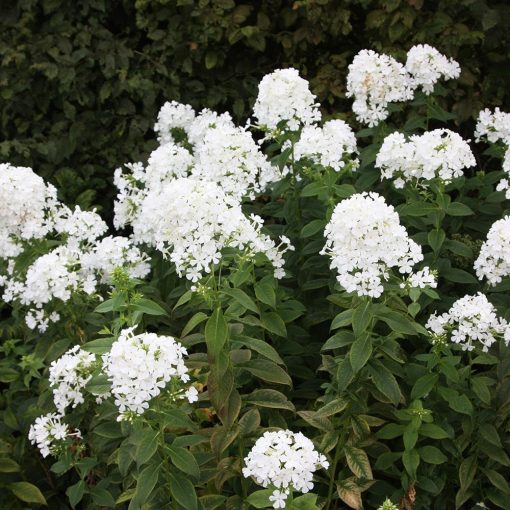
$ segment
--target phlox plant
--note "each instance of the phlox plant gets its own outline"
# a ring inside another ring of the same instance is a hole
[[[95,212],[62,205],[57,190],[29,169],[0,164],[0,229],[1,351],[0,504],[5,510],[44,504],[51,508],[93,509],[104,508],[196,510],[270,508],[297,510],[383,509],[426,510],[509,508],[510,340],[510,219],[507,208],[509,118],[506,112],[483,110],[471,135],[456,133],[455,115],[448,111],[448,80],[459,78],[460,64],[427,45],[413,46],[405,63],[367,49],[359,53],[347,70],[347,96],[353,98],[353,111],[326,115],[297,69],[279,69],[262,78],[252,116],[243,127],[235,125],[230,115],[169,101],[162,106],[154,127],[158,145],[145,161],[125,162],[112,171],[115,188],[113,229]]]

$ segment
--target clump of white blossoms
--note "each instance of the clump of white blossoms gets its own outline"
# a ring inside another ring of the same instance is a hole
[[[43,239],[52,228],[52,214],[57,203],[56,190],[53,186],[45,183],[43,179],[34,173],[32,169],[24,167],[16,167],[6,163],[0,165],[0,258],[14,257],[20,254],[22,250],[21,242],[34,239]]]
[[[413,135],[408,139],[401,133],[395,132],[386,137],[377,155],[375,166],[381,169],[382,178],[390,179],[395,178],[394,185],[399,189],[407,183],[416,184],[436,178],[440,179],[446,183],[457,177],[462,176],[464,168],[475,166],[476,161],[468,143],[458,134],[447,129],[439,129],[427,132],[422,135]]]
[[[356,137],[349,125],[341,120],[332,120],[325,123],[322,127],[314,126],[305,126],[302,131],[299,139],[294,146],[294,159],[299,160],[305,158],[324,167],[330,167],[339,172],[346,164],[346,160],[351,159],[353,154],[357,153],[357,148]],[[356,160],[353,166],[357,167]]]
[[[510,327],[506,320],[498,317],[495,309],[484,294],[478,293],[474,296],[467,295],[455,301],[449,311],[440,315],[433,314],[426,323],[426,327],[430,332],[433,339],[450,338],[453,343],[460,344],[463,350],[472,351],[475,347],[474,341],[479,343],[483,351],[487,352],[491,345],[497,341],[497,337],[503,337],[507,346],[510,341]]]
[[[195,118],[195,110],[189,105],[182,104],[176,101],[173,101],[165,103],[159,112],[157,121],[154,127],[154,131],[158,134],[158,140],[163,144],[175,141],[172,135],[172,131],[176,129],[184,129],[192,123]]]
[[[313,473],[320,468],[328,469],[329,464],[325,456],[317,452],[311,440],[299,432],[295,433],[289,430],[282,430],[274,432],[265,432],[255,443],[248,455],[244,460],[245,466],[242,471],[245,478],[254,477],[255,481],[264,487],[276,488],[269,498],[275,508],[285,508],[287,496],[291,490],[307,493],[313,488]]]
[[[422,87],[423,92],[428,95],[432,92],[436,83],[442,77],[446,80],[459,78],[461,70],[459,64],[454,60],[440,53],[437,49],[426,44],[419,44],[411,48],[408,52],[405,68],[411,76],[414,87]]]
[[[413,98],[413,82],[403,65],[388,55],[376,53],[372,50],[362,50],[354,58],[348,69],[346,97],[354,97],[353,111],[360,122],[374,126],[388,117],[389,113],[387,108],[389,103],[409,100]]]
[[[475,136],[477,141],[482,138],[486,138],[488,142],[493,143],[502,142],[506,147],[505,154],[503,160],[503,170],[510,175],[510,113],[502,112],[497,106],[492,114],[489,109],[485,109],[480,112],[475,131]],[[496,188],[499,191],[506,191],[506,198],[510,200],[510,185],[508,179],[501,179]]]
[[[411,273],[412,267],[423,259],[422,251],[419,245],[409,238],[405,228],[400,224],[398,215],[391,205],[387,205],[383,197],[375,193],[366,193],[356,194],[341,202],[336,206],[330,221],[325,228],[326,245],[321,253],[332,257],[330,267],[338,271],[337,280],[347,292],[354,292],[360,296],[380,297],[383,291],[382,281],[388,279],[390,269],[396,267],[400,273]]]
[[[95,211],[84,211],[77,205],[73,211],[66,206],[61,205],[57,212],[54,223],[54,228],[57,233],[65,236],[66,240],[65,242],[68,247],[73,250],[79,250],[82,243],[89,245],[93,243],[108,230],[107,224],[102,219]]]
[[[79,346],[75,346],[58,359],[52,362],[49,368],[49,381],[53,391],[54,402],[58,412],[63,415],[67,406],[71,406],[74,408],[79,404],[84,403],[84,398],[82,390],[92,377],[92,370],[96,362],[96,357],[92,354],[85,351],[81,350]]]
[[[130,278],[144,278],[150,271],[150,265],[148,256],[143,253],[138,247],[133,244],[133,241],[125,237],[117,236],[113,237],[109,236],[96,243],[91,250],[83,254],[81,258],[82,269],[87,272],[96,275],[99,279],[100,283],[110,284],[112,275],[115,269],[122,268],[126,271]]]
[[[253,214],[249,220],[243,213],[239,204],[232,202],[216,183],[187,179],[176,179],[169,182],[159,190],[148,193],[140,205],[138,214],[132,222],[134,240],[153,246],[175,263],[178,274],[196,282],[206,273],[210,273],[212,265],[219,262],[222,250],[227,247],[237,248],[247,254],[263,253],[274,267],[276,278],[284,275],[282,255],[285,249],[276,247],[275,243],[266,235],[261,232],[262,219]]]
[[[427,288],[425,287],[436,288],[437,286],[437,271],[431,271],[429,267],[427,266],[422,269],[416,272],[410,273],[408,277],[400,285],[400,287],[408,289],[413,288]]]
[[[288,130],[297,131],[300,127],[313,124],[321,120],[319,106],[316,102],[316,96],[310,91],[308,82],[300,76],[298,70],[291,68],[286,69],[278,69],[271,73],[264,76],[259,84],[257,98],[253,108],[254,116],[258,120],[258,125],[271,132],[277,132],[279,124],[283,122]]]
[[[197,401],[197,391],[193,386],[184,391],[183,383],[189,382],[188,370],[184,362],[183,356],[187,354],[187,350],[170,336],[160,336],[154,333],[143,333],[136,336],[133,332],[133,327],[121,331],[119,338],[114,342],[110,351],[102,356],[103,362],[103,370],[111,384],[111,393],[119,410],[117,421],[127,420],[144,413],[149,407],[149,402],[163,391],[170,382],[171,396],[175,398],[187,398],[189,402]]]
[[[479,255],[474,264],[474,268],[479,279],[486,278],[490,285],[495,285],[502,281],[502,279],[510,274],[510,216],[507,216],[495,222],[491,227],[487,235],[487,239],[482,245]]]
[[[80,438],[81,436],[79,429],[71,433],[67,425],[61,421],[62,417],[54,412],[38,417],[31,426],[29,432],[28,437],[31,443],[37,445],[43,457],[57,453],[59,449],[67,438],[75,437]]]

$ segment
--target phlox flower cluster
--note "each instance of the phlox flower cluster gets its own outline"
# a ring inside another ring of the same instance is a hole
[[[293,68],[287,69],[278,69],[271,73],[264,76],[259,84],[257,98],[253,108],[254,116],[257,120],[259,125],[270,132],[276,132],[282,125],[291,131],[297,131],[300,127],[313,124],[321,120],[319,105],[315,102],[316,98],[311,92],[307,81],[299,76],[299,72]]]
[[[245,478],[254,477],[255,481],[262,486],[276,488],[269,498],[275,508],[285,508],[287,496],[291,490],[307,493],[313,488],[313,473],[320,468],[328,469],[329,464],[325,456],[316,451],[311,440],[304,436],[301,432],[295,433],[289,430],[282,430],[274,432],[267,431],[257,440],[248,455],[244,460],[245,466],[242,471]]]
[[[84,403],[84,398],[82,390],[92,377],[92,369],[96,363],[96,359],[94,355],[82,350],[79,346],[75,346],[58,359],[52,362],[49,369],[49,381],[53,391],[54,402],[58,412],[63,415],[68,405],[74,408],[79,404]]]
[[[227,247],[239,248],[249,254],[261,253],[265,254],[274,267],[276,277],[283,276],[283,250],[277,248],[272,240],[260,231],[262,220],[255,215],[249,219],[244,215],[239,204],[231,201],[219,186],[211,182],[203,182],[190,179],[176,179],[166,183],[162,188],[148,194],[141,203],[137,217],[132,222],[134,237],[138,242],[142,242],[155,247],[164,254],[168,254],[171,261],[175,263],[178,274],[183,275],[193,281],[198,281],[204,273],[210,273],[211,265],[219,262],[222,250]]]
[[[475,136],[477,141],[482,138],[486,138],[488,142],[493,143],[502,142],[506,147],[506,149],[503,161],[503,170],[510,175],[510,113],[502,112],[497,106],[492,114],[489,109],[485,109],[480,112],[475,131]],[[506,191],[506,198],[510,200],[510,185],[508,179],[502,179],[497,186],[497,191]]]
[[[52,186],[47,184],[29,168],[23,167],[17,167],[5,163],[0,165],[0,259],[18,256],[23,251],[22,242],[31,240],[44,238],[52,228],[52,218],[57,202],[56,189]]]
[[[446,129],[438,129],[419,135],[413,135],[408,139],[401,133],[395,132],[386,137],[377,155],[375,166],[381,169],[382,178],[390,179],[395,177],[394,186],[401,189],[406,183],[418,183],[436,178],[448,182],[455,178],[463,175],[463,169],[474,166],[476,162],[473,154],[468,144],[461,136],[454,132]]]
[[[389,103],[409,100],[413,98],[412,80],[403,65],[388,55],[376,53],[372,50],[362,50],[354,58],[348,69],[347,86],[347,97],[354,97],[353,110],[358,120],[372,127],[388,117],[389,113],[387,108]]]
[[[423,92],[428,95],[432,92],[436,83],[442,78],[446,80],[459,78],[461,70],[459,64],[454,60],[443,55],[435,48],[427,44],[420,44],[412,47],[408,52],[405,68],[410,75],[411,75],[414,87],[422,87]]]
[[[31,426],[29,432],[28,437],[31,443],[37,445],[43,457],[56,453],[59,447],[65,439],[73,437],[81,437],[80,431],[76,430],[75,432],[71,433],[67,425],[61,421],[63,416],[54,413],[49,414],[38,417]]]
[[[153,333],[146,333],[135,335],[132,327],[122,331],[118,339],[113,344],[109,353],[103,355],[103,370],[111,384],[111,393],[119,410],[118,422],[127,419],[135,415],[143,414],[149,407],[150,400],[159,395],[170,381],[179,381],[177,393],[182,393],[181,384],[189,381],[188,369],[184,363],[183,356],[187,354],[186,349],[171,337],[167,336],[159,336]],[[197,400],[197,391],[193,386],[183,393],[190,403]]]
[[[372,50],[362,50],[354,58],[350,65],[347,80],[347,97],[354,97],[353,110],[358,120],[372,127],[389,117],[388,104],[395,102],[400,102],[413,99],[416,88],[421,87],[426,95],[432,93],[435,83],[441,78],[448,79],[457,78],[460,74],[460,68],[457,62],[448,58],[429,45],[416,45],[409,50],[405,66],[388,55],[376,53]]]
[[[486,296],[480,292],[473,296],[467,295],[455,301],[449,311],[440,315],[433,314],[426,323],[426,327],[430,332],[433,338],[450,338],[452,342],[461,345],[463,350],[472,351],[477,343],[481,346],[483,351],[487,352],[491,345],[497,341],[497,337],[503,337],[507,346],[510,341],[510,327],[506,320],[499,318],[493,305],[488,301]]]
[[[356,138],[352,130],[348,124],[341,120],[333,120],[325,122],[322,127],[309,125],[303,128],[299,139],[294,146],[294,156],[297,161],[305,158],[310,160],[325,167],[331,167],[336,171],[340,171],[345,166],[347,158],[352,158],[352,154],[357,152],[357,147]]]
[[[193,122],[195,118],[195,110],[189,105],[182,104],[176,101],[172,101],[170,102],[166,102],[159,111],[157,121],[154,127],[154,131],[158,134],[158,139],[162,145],[163,144],[176,141],[172,135],[172,131],[176,129],[181,129],[183,130]]]
[[[507,216],[495,222],[490,229],[487,236],[487,240],[482,244],[479,255],[474,264],[474,268],[479,279],[486,278],[490,285],[495,285],[502,281],[502,279],[510,274],[510,216]]]
[[[411,273],[412,267],[423,259],[420,246],[409,238],[405,228],[400,224],[398,215],[392,206],[386,204],[384,198],[376,193],[366,193],[356,194],[338,204],[335,208],[330,221],[326,226],[325,231],[326,244],[321,253],[331,256],[330,268],[338,270],[337,280],[346,291],[354,292],[360,296],[380,297],[383,291],[382,281],[389,279],[389,270],[395,266],[400,273]]]
[[[427,266],[422,269],[416,272],[411,272],[404,282],[400,284],[400,288],[420,288],[422,289],[427,287],[432,288],[437,288],[437,271],[431,271],[429,267]]]

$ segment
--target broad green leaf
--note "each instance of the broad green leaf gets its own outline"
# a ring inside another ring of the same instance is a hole
[[[477,468],[477,456],[473,455],[468,457],[461,462],[459,469],[459,478],[460,484],[463,489],[466,489],[470,487],[473,481],[476,474]]]
[[[405,468],[411,479],[416,480],[416,472],[420,462],[420,457],[417,450],[413,449],[408,451],[404,451],[402,458],[403,463]]]
[[[275,390],[267,389],[261,389],[259,390],[255,390],[244,398],[245,403],[256,405],[262,407],[284,409],[294,411],[295,409],[293,404],[282,393]]]
[[[322,219],[316,219],[307,224],[301,229],[300,236],[302,238],[307,238],[312,236],[318,232],[324,230],[325,226],[325,221]]]
[[[161,466],[157,463],[153,463],[145,467],[141,472],[137,480],[136,490],[134,498],[133,498],[138,505],[142,505],[148,500],[158,481]]]
[[[341,330],[327,340],[321,349],[321,351],[337,349],[351,344],[354,342],[354,335],[351,331],[345,330]]]
[[[421,398],[426,395],[430,392],[437,382],[439,377],[438,374],[429,373],[419,378],[415,383],[412,389],[411,394],[411,399],[417,399]]]
[[[177,503],[187,510],[198,510],[198,505],[197,498],[194,486],[189,479],[175,472],[169,472],[169,483],[171,495]]]
[[[205,327],[205,337],[209,353],[216,359],[228,339],[228,328],[227,323],[223,315],[221,308],[217,308],[208,320]]]
[[[146,298],[142,298],[133,303],[132,307],[134,311],[138,311],[144,313],[148,315],[152,315],[156,316],[165,315],[166,311],[157,303],[149,299]]]
[[[231,297],[238,303],[245,308],[258,314],[259,310],[257,306],[251,297],[242,290],[235,288],[230,289],[225,289],[221,292]],[[273,293],[274,296],[274,290]]]
[[[370,374],[375,387],[389,399],[394,405],[398,405],[398,404],[402,398],[402,395],[398,384],[393,374],[381,363],[372,363],[370,366]]]
[[[447,208],[446,213],[451,216],[466,216],[473,215],[474,213],[468,206],[460,202],[453,202],[449,204]]]
[[[287,333],[285,324],[281,317],[275,312],[262,312],[261,315],[261,322],[266,330],[277,335],[282,337],[286,337]]]
[[[422,423],[419,431],[420,435],[434,439],[445,439],[449,437],[448,433],[438,425],[431,423]]]
[[[184,448],[172,445],[166,445],[169,452],[172,463],[179,469],[185,473],[190,475],[197,479],[200,477],[200,470],[197,462],[195,458],[192,453],[188,450]]]
[[[22,481],[18,482],[13,482],[7,485],[8,487],[17,498],[26,503],[32,503],[41,504],[47,506],[47,503],[45,498],[41,492],[38,487],[28,482]],[[75,508],[73,503],[70,498],[71,505]],[[83,484],[83,481],[78,482]]]
[[[331,416],[343,411],[349,403],[348,401],[341,398],[336,399],[331,401],[326,404],[317,411],[317,415],[326,417]]]
[[[434,252],[438,252],[441,248],[446,237],[444,230],[440,229],[438,230],[433,230],[429,232],[428,237],[428,242]]]
[[[265,304],[269,305],[274,309],[276,306],[276,296],[274,288],[268,283],[260,282],[255,284],[254,291],[255,289],[255,294],[258,300]]]
[[[198,312],[192,316],[186,324],[182,331],[181,336],[181,337],[185,337],[187,335],[198,325],[209,318],[208,317],[204,312]]]
[[[470,273],[464,270],[456,268],[451,268],[446,270],[441,271],[441,276],[447,280],[455,283],[472,284],[479,284],[478,280]]]
[[[419,448],[418,451],[420,456],[426,463],[433,464],[441,464],[447,461],[448,459],[437,447],[429,445]]]
[[[352,309],[349,309],[339,313],[333,320],[330,329],[332,330],[347,326],[351,324],[352,323],[353,311]]]
[[[292,380],[287,373],[279,366],[270,360],[258,359],[254,359],[238,366],[249,372],[258,378],[271,383],[282,384],[292,386]]]
[[[0,457],[0,473],[9,473],[18,472],[20,471],[20,467],[18,463],[14,461],[14,460],[7,457]]]
[[[360,478],[373,479],[372,471],[368,457],[365,451],[361,449],[348,445],[344,445],[344,453],[346,457],[346,461],[349,468],[356,477]]]
[[[256,508],[267,508],[273,506],[269,499],[273,492],[273,489],[262,489],[264,490],[259,490],[252,493],[247,497],[245,501],[250,505]]]
[[[367,301],[360,304],[354,311],[352,317],[352,325],[353,331],[356,337],[359,337],[369,326],[373,317],[372,308],[370,301]]]
[[[90,491],[94,504],[100,507],[115,508],[116,503],[113,497],[109,491],[101,487],[95,486]]]
[[[316,503],[317,503],[317,494],[308,493],[294,499],[292,503],[292,510],[320,510]]]
[[[357,337],[351,347],[349,354],[349,358],[352,369],[356,373],[366,364],[372,353],[372,339],[368,333]]]
[[[81,349],[94,354],[104,354],[110,351],[113,343],[116,340],[115,337],[106,337],[104,338],[97,339],[86,343],[81,346]]]
[[[272,361],[278,364],[284,365],[283,361],[276,350],[270,345],[266,342],[262,340],[243,336],[236,340],[253,351],[258,353]]]
[[[137,463],[140,466],[148,462],[154,455],[158,447],[159,432],[148,428],[145,428],[140,442],[136,445],[136,449],[134,455],[134,459]]]
[[[486,469],[485,473],[487,477],[492,484],[492,485],[506,494],[510,495],[510,486],[505,478],[498,472],[492,469]]]
[[[72,508],[74,509],[76,506],[82,499],[85,493],[85,483],[82,479],[75,484],[67,488],[66,493]]]

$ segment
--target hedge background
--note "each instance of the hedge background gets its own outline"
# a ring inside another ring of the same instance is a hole
[[[403,60],[408,47],[424,41],[458,60],[463,71],[459,80],[446,83],[454,102],[448,106],[457,113],[461,130],[471,137],[475,118],[481,108],[499,106],[510,111],[510,3],[485,0],[313,0],[293,1],[271,0],[248,1],[220,0],[5,0],[0,3],[0,160],[30,167],[59,186],[66,201],[88,207],[98,204],[107,218],[111,211],[113,170],[123,162],[143,159],[154,146],[152,127],[158,111],[165,100],[176,99],[194,106],[232,111],[237,120],[244,120],[249,114],[261,76],[279,67],[294,66],[310,81],[314,92],[329,113],[340,112],[356,127],[344,95],[347,67],[356,53],[365,47],[383,51]]]

